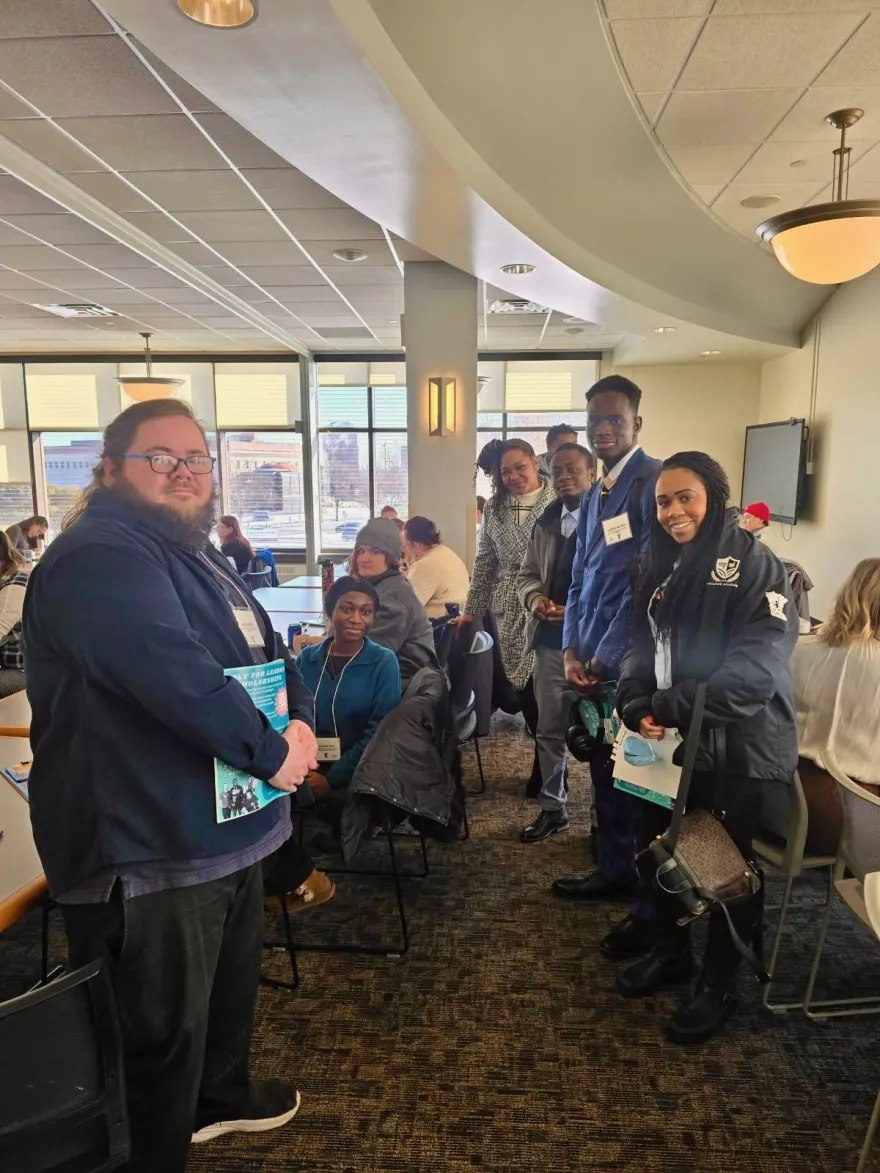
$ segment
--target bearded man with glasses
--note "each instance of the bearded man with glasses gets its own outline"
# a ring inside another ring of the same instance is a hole
[[[28,653],[27,688],[32,709],[30,807],[35,839],[53,897],[61,904],[73,967],[104,958],[114,982],[120,1012],[132,1145],[129,1173],[185,1173],[189,1144],[233,1131],[263,1131],[287,1122],[298,1109],[299,1094],[282,1082],[249,1080],[248,1055],[260,966],[263,897],[261,862],[290,837],[291,823],[287,796],[243,817],[218,820],[214,778],[214,758],[291,793],[316,766],[312,697],[264,611],[208,540],[215,518],[216,494],[205,433],[184,402],[167,399],[135,404],[110,423],[92,483],[30,579],[23,620]],[[223,670],[283,659],[290,724],[283,736],[274,730],[239,683]]]

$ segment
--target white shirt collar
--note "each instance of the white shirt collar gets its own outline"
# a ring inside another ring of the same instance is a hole
[[[579,517],[580,507],[580,501],[574,509],[568,509],[563,502],[562,505],[562,509],[560,519],[568,515],[573,516],[577,522]]]
[[[610,479],[613,483],[617,482],[626,466],[636,453],[641,449],[641,445],[637,445],[629,451],[626,456],[614,465],[613,468],[604,472],[603,479]]]

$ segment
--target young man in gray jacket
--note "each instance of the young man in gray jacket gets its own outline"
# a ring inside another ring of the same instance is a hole
[[[517,581],[519,600],[533,615],[526,633],[534,652],[534,687],[538,710],[536,742],[543,783],[539,796],[540,811],[536,820],[521,831],[521,841],[534,844],[568,828],[567,791],[565,783],[566,741],[570,705],[565,696],[566,684],[562,641],[563,622],[577,540],[577,523],[583,495],[592,487],[596,472],[591,452],[576,443],[564,443],[554,450],[550,463],[552,482],[560,499],[550,504],[535,524]]]

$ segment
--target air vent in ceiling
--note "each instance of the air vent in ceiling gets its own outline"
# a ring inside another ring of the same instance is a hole
[[[488,304],[488,314],[541,314],[545,315],[550,312],[549,308],[528,300],[519,298],[510,298],[506,299],[496,299]]]
[[[33,308],[37,308],[64,318],[108,318],[121,316],[118,312],[101,305],[93,303],[75,303],[71,304],[34,304]]]
[[[324,338],[328,340],[335,339],[373,339],[373,335],[370,330],[364,327],[353,327],[316,327],[317,332]]]

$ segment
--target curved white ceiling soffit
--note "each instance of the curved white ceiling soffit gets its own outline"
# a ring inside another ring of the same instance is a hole
[[[420,0],[262,0],[258,21],[237,33],[206,30],[180,18],[174,0],[146,6],[138,0],[104,0],[102,7],[220,108],[339,198],[434,255],[498,285],[500,265],[511,261],[535,264],[536,272],[515,282],[514,292],[588,320],[647,334],[659,313],[741,337],[797,346],[800,329],[830,292],[796,283],[771,258],[718,223],[672,171],[657,148],[611,50],[599,10],[583,0],[446,0],[428,5]]]

